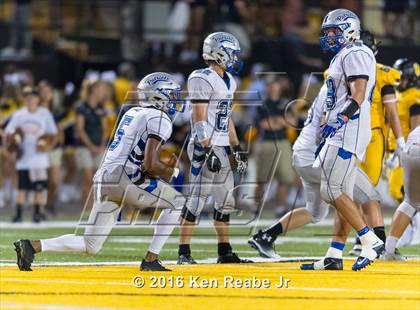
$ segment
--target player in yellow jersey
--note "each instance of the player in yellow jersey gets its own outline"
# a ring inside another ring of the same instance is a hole
[[[359,163],[359,167],[364,171],[370,180],[374,187],[377,185],[381,174],[383,160],[385,152],[385,147],[386,125],[385,118],[388,118],[392,130],[399,139],[399,146],[402,150],[404,146],[404,140],[398,116],[396,94],[395,87],[399,84],[400,74],[397,70],[379,63],[376,63],[376,82],[371,99],[371,139],[366,151],[364,161]],[[381,207],[379,201],[375,200],[360,201],[366,223],[371,227],[377,236],[384,242],[386,238],[383,217]],[[361,31],[360,38],[373,52],[375,56],[378,52],[378,44],[373,34],[368,31]],[[361,250],[361,244],[357,237],[356,242],[350,254],[358,256]]]
[[[411,62],[405,58],[396,60],[394,67],[402,73],[401,81],[397,89],[398,111],[404,137],[407,138],[410,131],[410,112],[414,106],[419,104],[420,96],[420,90],[418,84],[419,70],[419,64]],[[390,133],[388,140],[388,148],[391,153],[389,160],[387,162],[388,166],[392,169],[388,174],[389,182],[389,189],[392,197],[400,202],[402,201],[404,195],[403,188],[403,169],[399,164],[399,155],[400,151],[398,147],[398,141],[393,133]]]
[[[399,206],[394,214],[386,244],[386,252],[382,258],[386,260],[406,260],[396,249],[397,243],[417,212],[420,210],[420,180],[419,176],[420,172],[420,111],[419,68],[418,64],[410,62],[406,59],[400,59],[394,64],[402,73],[401,82],[398,90],[401,101],[399,102],[398,109],[403,127],[404,135],[408,134],[406,146],[401,154],[401,164],[404,168],[404,200]],[[415,231],[412,236],[415,237]],[[394,143],[391,139],[390,143]],[[391,147],[396,145],[392,144]]]

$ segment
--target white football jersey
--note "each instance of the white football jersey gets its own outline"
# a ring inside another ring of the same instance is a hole
[[[236,91],[236,82],[231,74],[226,72],[225,78],[220,77],[212,68],[206,68],[193,71],[188,78],[188,87],[189,99],[192,101],[209,101],[208,112],[208,119],[207,119],[209,131],[207,134],[211,137],[211,144],[217,146],[229,146],[229,134],[228,121],[231,116],[234,92]],[[195,138],[196,134],[193,126],[191,126],[192,130],[191,139]]]
[[[324,102],[326,97],[327,91],[326,84],[323,84],[317,96],[314,100],[309,110],[308,111],[308,115],[303,128],[293,146],[293,150],[296,156],[294,156],[295,162],[298,166],[303,167],[308,166],[312,166],[315,160],[315,153],[318,146],[321,128],[320,128],[324,112]]]
[[[365,94],[365,98],[360,108],[340,130],[331,138],[326,141],[326,144],[338,146],[356,155],[359,160],[363,160],[366,148],[370,141],[371,136],[370,123],[370,109],[376,77],[376,61],[373,52],[359,40],[354,43],[347,45],[340,50],[331,61],[328,71],[328,76],[326,80],[327,92],[324,108],[328,116],[328,119],[336,119],[338,113],[342,112],[348,101],[351,96],[349,88],[349,82],[358,78],[362,78],[367,80],[367,85]]]
[[[21,158],[16,161],[16,169],[20,170],[39,169],[44,169],[49,167],[49,160],[47,152],[37,152],[37,146],[38,138],[45,134],[49,134],[53,135],[57,134],[57,128],[53,117],[49,110],[44,107],[38,107],[35,112],[30,112],[25,106],[24,108],[17,110],[12,116],[4,131],[9,134],[13,133],[17,128],[21,128],[24,134],[24,137],[22,143],[22,147],[23,153]]]
[[[405,145],[404,151],[408,151],[409,148],[414,145],[420,145],[420,125],[418,126],[410,132],[407,138],[406,147]]]
[[[148,137],[154,137],[165,142],[171,137],[172,129],[172,122],[166,113],[158,109],[147,107],[133,107],[124,114],[119,123],[113,139],[109,146],[100,169],[111,170],[116,166],[124,166],[129,177],[134,181],[140,179],[140,166],[144,158],[145,145]]]

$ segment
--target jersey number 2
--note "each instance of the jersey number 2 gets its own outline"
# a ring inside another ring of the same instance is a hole
[[[227,132],[228,130],[228,120],[229,116],[232,106],[232,101],[220,101],[217,105],[218,112],[217,112],[215,116],[216,118],[216,130],[220,132]]]

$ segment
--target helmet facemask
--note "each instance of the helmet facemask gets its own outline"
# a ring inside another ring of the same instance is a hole
[[[235,50],[230,48],[224,47],[222,47],[226,54],[228,58],[228,59],[225,63],[225,70],[230,73],[239,74],[243,67],[243,62],[239,60],[238,56],[239,56],[241,51],[239,50]]]
[[[340,25],[336,26],[328,26],[328,25],[322,28],[322,34],[323,34],[320,39],[321,48],[325,51],[330,51],[334,53],[337,53],[342,48],[346,41],[343,35],[343,31]],[[332,28],[335,32],[335,35],[331,36],[327,34]]]
[[[173,115],[178,112],[183,113],[185,109],[185,105],[184,102],[181,97],[181,88],[162,88],[157,90],[165,97],[166,101],[167,102],[162,105],[162,109],[170,115]]]

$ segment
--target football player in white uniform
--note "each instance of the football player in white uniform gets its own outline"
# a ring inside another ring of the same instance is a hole
[[[405,257],[396,252],[396,247],[399,240],[417,212],[420,212],[420,194],[419,190],[420,186],[420,99],[418,96],[415,101],[411,106],[409,110],[410,127],[411,131],[408,136],[406,144],[401,156],[401,163],[404,170],[404,200],[399,206],[394,214],[390,229],[389,234],[386,240],[385,249],[386,251],[382,258],[385,260],[405,260]],[[415,72],[417,64],[409,63]],[[418,83],[418,77],[416,77],[414,84]]]
[[[157,225],[152,243],[146,256],[141,265],[141,270],[168,270],[158,262],[157,256],[178,220],[182,207],[185,203],[185,197],[160,178],[170,179],[178,175],[179,170],[165,165],[159,160],[161,146],[170,136],[172,132],[172,122],[167,114],[174,114],[180,101],[180,85],[168,73],[156,72],[148,75],[141,80],[138,86],[138,91],[140,98],[140,106],[132,108],[125,113],[120,122],[100,168],[94,176],[94,203],[83,235],[68,234],[56,238],[40,240],[18,240],[14,244],[17,255],[17,263],[20,270],[29,271],[34,258],[35,253],[50,251],[55,252],[85,252],[89,254],[96,254],[102,247],[116,221],[122,205],[127,204],[141,208],[148,207],[155,207],[166,208],[162,211],[159,221],[169,225]]]
[[[323,269],[332,264],[334,259],[341,259],[343,248],[351,227],[356,230],[362,244],[362,251],[353,266],[352,270],[359,270],[367,266],[384,252],[384,244],[369,228],[364,221],[359,209],[353,200],[353,193],[357,171],[356,162],[362,160],[371,136],[370,125],[370,103],[376,79],[376,62],[373,52],[359,40],[360,36],[360,20],[353,12],[343,9],[338,9],[328,13],[324,18],[321,29],[323,34],[321,41],[322,48],[336,54],[330,64],[326,81],[327,93],[325,103],[326,121],[322,129],[322,141],[320,145],[321,149],[313,167],[321,166],[321,198],[335,207],[338,212],[335,222],[333,240],[325,258],[315,263],[302,265],[301,269]]]
[[[274,247],[274,243],[278,235],[287,231],[293,230],[311,223],[318,223],[327,217],[330,205],[321,199],[320,185],[322,169],[319,167],[313,167],[315,156],[320,139],[321,129],[321,125],[324,120],[324,104],[327,94],[327,87],[324,83],[308,112],[308,115],[303,128],[298,138],[293,145],[293,165],[300,177],[303,185],[303,190],[307,206],[290,211],[281,218],[278,222],[263,230],[258,232],[249,239],[248,243],[259,252],[261,256],[271,258],[276,258],[280,257],[275,253]],[[380,196],[366,174],[358,167],[357,172],[354,196],[356,201],[363,204],[369,201],[379,201]],[[337,258],[327,269],[342,270],[343,268],[342,258]]]
[[[214,223],[218,238],[218,263],[229,263],[244,262],[232,250],[229,240],[229,223],[230,215],[234,210],[235,201],[232,193],[234,185],[232,168],[230,164],[229,157],[233,152],[238,172],[243,173],[247,167],[247,154],[241,150],[233,121],[231,117],[233,96],[236,89],[236,83],[231,73],[237,73],[242,65],[238,58],[240,47],[238,40],[231,34],[223,32],[217,32],[209,35],[204,41],[202,55],[208,67],[193,71],[188,78],[188,86],[189,98],[192,103],[192,129],[188,152],[191,162],[190,186],[191,190],[182,213],[181,231],[178,264],[191,264],[195,263],[191,255],[190,244],[191,236],[195,223],[203,208],[207,197],[213,196],[215,202]]]

